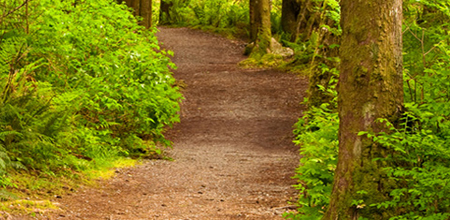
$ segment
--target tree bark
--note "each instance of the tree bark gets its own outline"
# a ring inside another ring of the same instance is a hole
[[[323,8],[323,1],[307,0],[298,0],[300,5],[300,10],[297,15],[296,24],[296,30],[295,30],[297,35],[295,40],[306,41],[310,39],[311,35],[315,29],[319,28],[320,24],[320,11],[315,8]]]
[[[251,41],[254,45],[251,54],[261,55],[263,54],[270,53],[272,36],[271,31],[270,8],[270,0],[250,0],[250,37]]]
[[[340,76],[338,86],[338,108],[340,120],[339,137],[339,155],[330,204],[324,218],[332,220],[339,219],[356,219],[363,217],[370,219],[387,219],[392,214],[390,210],[378,209],[367,205],[386,200],[389,190],[395,183],[388,182],[382,168],[387,165],[379,161],[373,161],[374,158],[385,157],[387,152],[385,148],[375,143],[364,135],[359,137],[358,131],[389,132],[383,123],[374,122],[379,118],[386,118],[395,123],[400,118],[403,107],[402,56],[402,0],[341,0],[341,24],[343,31],[340,52],[341,61]],[[355,205],[351,202],[363,200],[361,204]],[[364,190],[363,194],[357,192]]]
[[[139,16],[141,15],[140,10],[141,12],[141,1],[143,0],[126,0],[128,1],[130,6],[128,6],[134,9],[134,14],[135,16]]]
[[[257,38],[258,28],[260,27],[261,23],[261,17],[260,12],[258,9],[258,1],[260,0],[250,0],[249,3],[250,25],[250,40],[251,42],[255,42]]]
[[[118,0],[119,4],[122,4],[124,1],[128,7],[132,7],[132,4],[133,0]]]
[[[297,28],[298,24],[298,20],[301,9],[301,0],[283,0],[282,3],[281,27],[284,32],[290,35],[290,41],[293,42],[296,40],[298,34],[298,30]]]
[[[321,14],[316,14],[313,19],[318,23],[313,26],[313,31],[318,37],[316,42],[310,41],[315,44],[314,55],[310,64],[312,70],[309,77],[308,100],[308,107],[319,107],[324,103],[330,103],[334,97],[334,96],[327,91],[331,86],[336,86],[336,84],[330,84],[331,77],[336,73],[332,72],[339,68],[339,48],[332,45],[339,45],[340,37],[335,34],[330,28],[338,29],[335,21],[326,15],[327,11],[336,9],[327,8],[327,5],[322,5],[322,10]],[[335,108],[335,106],[331,106],[329,107]],[[323,26],[324,23],[327,26]]]
[[[141,25],[147,28],[150,28],[152,25],[152,0],[140,0],[140,10],[139,12],[140,16],[144,19],[141,21]],[[138,0],[134,0],[136,1]]]

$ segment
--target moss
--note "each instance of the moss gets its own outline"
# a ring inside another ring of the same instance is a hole
[[[109,179],[115,176],[115,170],[110,168],[126,168],[133,167],[139,164],[140,164],[140,162],[136,160],[127,158],[122,158],[112,162],[111,166],[105,167],[101,169],[95,169],[85,172],[85,176],[87,177],[87,183],[91,183],[96,180],[101,179]]]
[[[244,60],[239,63],[240,66],[244,68],[280,68],[286,65],[287,61],[280,55],[270,54],[252,54],[249,58]]]
[[[48,200],[17,200],[13,201],[0,203],[0,210],[1,210],[8,213],[19,214],[24,214],[24,213],[32,216],[36,216],[38,214],[42,214],[54,211],[59,209],[59,207],[50,201]],[[0,217],[5,217],[5,219],[8,219],[7,216],[3,216],[3,213],[0,213]]]
[[[249,56],[252,52],[254,47],[254,43],[249,43],[251,44],[247,44],[244,50],[244,54],[245,56]]]
[[[354,195],[354,200],[363,200],[365,205],[363,208],[357,210],[359,216],[371,219],[386,219],[394,213],[394,210],[387,208],[379,208],[369,205],[379,203],[389,199],[389,192],[395,187],[396,183],[389,179],[382,168],[386,165],[382,162],[373,160],[372,158],[380,158],[385,151],[382,147],[372,143],[370,140],[366,139],[364,144],[366,145],[364,154],[369,156],[362,157],[362,162],[363,166],[360,166],[356,171],[353,176],[354,181],[358,183],[354,187],[353,192],[363,191],[367,193]]]

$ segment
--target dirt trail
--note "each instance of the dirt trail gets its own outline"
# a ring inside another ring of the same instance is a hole
[[[174,61],[179,68],[175,72],[176,79],[185,81],[187,87],[183,92],[186,98],[182,105],[182,122],[174,127],[166,136],[174,142],[174,148],[168,151],[174,161],[150,161],[135,168],[119,171],[116,177],[103,183],[100,188],[82,188],[76,194],[59,199],[55,199],[65,211],[54,215],[51,219],[233,219],[280,219],[288,200],[295,196],[295,190],[290,186],[295,183],[291,178],[298,163],[297,149],[292,143],[292,126],[302,112],[300,104],[308,83],[291,74],[265,70],[243,70],[238,68],[237,63],[245,58],[241,54],[243,50],[242,42],[233,41],[209,34],[184,28],[174,29],[160,28],[159,38],[166,48],[175,51]]]

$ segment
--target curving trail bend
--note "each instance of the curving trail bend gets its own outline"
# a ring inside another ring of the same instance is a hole
[[[167,137],[174,142],[174,148],[167,152],[175,161],[151,161],[134,168],[120,170],[115,178],[102,182],[100,188],[80,188],[77,193],[56,200],[64,211],[49,217],[51,219],[197,219],[282,219],[281,214],[286,211],[287,201],[296,200],[295,190],[290,186],[296,183],[291,178],[298,163],[299,158],[296,147],[292,144],[292,127],[304,108],[300,104],[307,88],[307,80],[299,78],[295,75],[271,70],[242,70],[236,64],[246,58],[242,55],[243,43],[199,31],[182,28],[173,29],[161,27],[158,36],[164,48],[175,51],[174,61],[178,67],[173,75],[179,80],[183,80],[187,85],[183,92],[186,99],[182,105],[181,122],[167,133]]]

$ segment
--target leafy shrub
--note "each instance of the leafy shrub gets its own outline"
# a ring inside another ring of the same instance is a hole
[[[300,153],[302,157],[300,160],[300,165],[296,170],[296,175],[293,177],[298,180],[299,184],[294,186],[300,193],[298,201],[298,213],[289,213],[284,216],[289,219],[320,219],[322,215],[326,210],[332,190],[334,171],[337,164],[338,145],[337,136],[339,124],[337,113],[328,109],[328,104],[324,104],[319,108],[313,108],[296,124],[294,132],[297,136],[295,143],[300,146]]]
[[[293,187],[299,190],[299,198],[296,205],[298,206],[297,212],[286,213],[284,217],[288,219],[320,219],[328,206],[332,189],[334,173],[337,164],[338,152],[338,138],[339,120],[337,110],[337,93],[335,89],[336,83],[335,77],[332,77],[329,83],[329,86],[324,92],[335,98],[328,103],[323,103],[319,108],[311,107],[305,114],[305,116],[298,121],[295,126],[294,133],[296,136],[294,143],[300,147],[300,153],[301,157],[299,166],[294,177],[299,183]],[[333,70],[336,77],[337,71]],[[322,90],[326,89],[322,86]]]
[[[139,25],[125,5],[116,4],[114,0],[87,0],[82,2],[75,0],[49,0],[31,1],[22,5],[22,2],[0,0],[0,5],[9,10],[3,10],[1,27],[0,32],[0,82],[2,102],[0,106],[0,139],[3,149],[0,148],[0,171],[5,172],[10,167],[24,165],[29,169],[54,172],[66,169],[84,169],[87,165],[86,161],[96,161],[136,152],[155,151],[155,142],[170,145],[163,135],[165,128],[178,121],[179,102],[182,97],[174,85],[174,80],[168,68],[175,67],[167,56],[165,51],[161,51],[153,30],[147,30]]]

